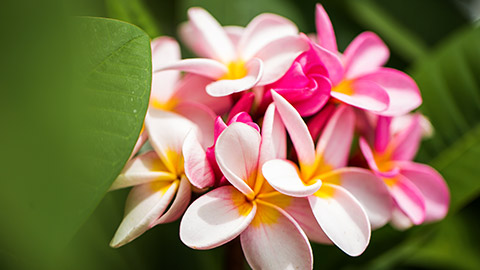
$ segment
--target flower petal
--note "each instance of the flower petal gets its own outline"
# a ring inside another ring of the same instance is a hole
[[[335,105],[327,103],[325,107],[317,114],[310,119],[307,124],[310,133],[312,138],[315,140],[319,137],[329,119],[331,118],[332,114],[336,111],[335,109]]]
[[[400,173],[411,181],[421,192],[425,201],[425,209],[426,213],[425,217],[425,221],[434,221],[442,219],[447,215],[450,199],[449,191],[444,179],[436,170],[429,166],[422,164],[405,161],[400,163],[399,161]]]
[[[426,212],[425,200],[420,190],[409,179],[404,176],[400,174],[395,177],[396,178],[386,180],[389,182],[388,186],[394,200],[398,206],[401,211],[416,225],[423,223],[425,219]]]
[[[293,36],[298,34],[298,30],[294,23],[283,17],[273,14],[265,13],[257,16],[247,25],[239,42],[238,49],[241,59],[250,59],[255,56],[255,54],[268,44],[286,36]]]
[[[208,12],[201,8],[195,7],[188,10],[189,23],[191,23],[191,27],[193,28],[198,39],[195,41],[202,44],[202,51],[208,54],[210,58],[218,60],[224,63],[227,63],[235,59],[235,49],[231,41],[222,27]]]
[[[162,180],[170,181],[176,179],[176,175],[172,174],[168,170],[163,164],[162,160],[160,159],[155,151],[150,151],[136,157],[128,162],[125,166],[123,170],[120,174],[116,179],[110,188],[110,191],[122,188],[143,184],[148,183],[153,181]]]
[[[143,129],[140,134],[135,145],[133,150],[130,156],[130,159],[135,156],[144,144],[148,138],[148,133]]]
[[[205,105],[197,103],[191,102],[184,102],[175,107],[175,111],[188,119],[194,123],[198,128],[199,133],[198,135],[199,141],[204,149],[213,144],[214,140],[214,130],[216,115],[210,108]]]
[[[316,4],[316,15],[315,19],[317,35],[317,41],[319,45],[330,51],[335,53],[338,51],[336,41],[334,30],[331,22],[327,13],[321,4]]]
[[[137,186],[132,189],[129,194],[126,202],[125,215],[110,244],[113,247],[119,247],[124,245],[133,240],[155,225],[154,222],[161,216],[168,206],[172,199],[178,187],[178,181],[169,182],[163,181],[157,181]]]
[[[331,117],[317,143],[316,153],[317,157],[321,157],[322,161],[333,168],[338,168],[346,166],[352,142],[355,123],[355,115],[352,108],[348,106],[340,106]]]
[[[148,111],[145,120],[145,125],[149,135],[149,139],[151,144],[169,171],[176,174],[183,170],[182,149],[184,139],[190,130],[198,128],[191,121],[178,114],[166,111],[153,109]]]
[[[253,128],[244,123],[236,122],[227,127],[220,135],[217,140],[215,148],[215,156],[220,169],[229,182],[244,194],[248,196],[253,194],[253,181],[255,181],[258,165],[259,151],[261,140],[259,132]]]
[[[246,76],[242,78],[233,80],[223,79],[217,81],[209,84],[206,88],[207,93],[212,96],[217,97],[226,96],[235,93],[247,90],[252,88],[258,83],[262,76],[264,68],[262,62],[258,59],[254,58],[249,61],[246,66],[248,72]]]
[[[340,89],[339,88],[345,87],[343,86],[332,87],[331,96],[343,102],[348,104],[365,110],[374,112],[376,113],[381,112],[388,108],[390,101],[388,95],[384,89],[374,82],[361,79],[363,80],[354,80],[346,83],[350,85],[345,86],[348,90]],[[339,84],[342,85],[343,83]]]
[[[223,186],[210,191],[193,202],[186,211],[182,219],[180,226],[180,238],[185,245],[195,249],[210,249],[225,244],[236,237],[245,230],[254,217],[257,209],[257,205],[246,200],[245,196],[232,186]]]
[[[307,39],[299,36],[285,36],[267,44],[267,45],[254,56],[262,60],[264,67],[264,71],[260,81],[257,85],[261,86],[266,85],[274,82],[281,78],[289,69],[296,58],[303,52],[309,49]]]
[[[361,205],[350,193],[340,186],[325,183],[319,191],[313,196],[308,197],[313,212],[320,226],[326,234],[332,241],[336,245],[347,254],[351,256],[357,256],[363,253],[369,242],[371,233],[371,229],[367,214]]]
[[[422,132],[421,119],[420,114],[416,114],[411,120],[410,124],[402,131],[395,135],[391,142],[393,150],[392,156],[392,160],[412,160],[415,156],[418,150],[421,140],[422,136]]]
[[[175,39],[168,37],[159,37],[151,41],[152,53],[152,62],[153,70],[156,70],[163,66],[175,63],[181,59],[180,51],[180,47]],[[170,71],[154,72],[152,79],[152,86],[151,97],[154,98],[160,102],[167,102],[170,98],[175,90],[175,86],[178,80],[179,80],[180,72],[176,70],[168,70]]]
[[[241,112],[244,112],[249,113],[253,104],[255,97],[254,93],[250,92],[244,92],[242,96],[235,104],[231,109],[228,116],[227,122],[231,122],[229,121],[236,115]]]
[[[326,49],[316,44],[311,43],[312,48],[315,52],[315,53],[318,58],[320,63],[324,65],[328,72],[328,76],[333,85],[337,84],[343,79],[344,75],[344,68],[341,60],[338,55],[334,52],[329,51]]]
[[[168,65],[162,66],[155,70],[154,71],[155,73],[162,72],[166,70],[178,70],[192,73],[203,76],[215,80],[220,78],[224,76],[228,72],[228,68],[223,64],[215,60],[204,58],[193,58],[189,59],[184,59]]]
[[[180,182],[175,198],[166,213],[165,213],[153,224],[155,225],[167,223],[172,222],[176,220],[184,213],[188,206],[190,202],[191,196],[191,186],[187,178],[183,176],[180,181]]]
[[[207,158],[206,153],[204,149],[198,140],[195,132],[191,131],[186,137],[183,145],[184,167],[185,173],[189,180],[192,185],[200,189],[213,186],[215,182],[215,177],[214,172]]]
[[[361,151],[367,162],[371,170],[375,172],[377,175],[388,178],[393,177],[398,174],[399,170],[398,167],[393,166],[393,169],[389,171],[381,171],[374,157],[374,155],[370,147],[366,141],[362,136],[359,140],[359,144]]]
[[[389,106],[386,110],[379,113],[379,114],[387,116],[399,116],[407,113],[415,109],[422,104],[422,100],[421,95],[417,85],[411,77],[404,73],[398,70],[389,68],[381,68],[376,71],[361,77],[362,80],[369,80],[375,82],[384,89],[385,89],[390,101]]]
[[[379,228],[385,225],[390,220],[393,207],[393,201],[387,187],[381,179],[368,170],[359,168],[348,167],[335,170],[330,173],[321,176],[322,181],[325,183],[335,183],[343,187],[357,199],[365,210],[367,214],[373,229]]]
[[[313,265],[313,256],[311,247],[305,234],[295,220],[284,211],[276,206],[259,203],[255,217],[252,222],[240,236],[242,247],[246,260],[253,269],[275,270],[280,269],[312,269]]]
[[[285,128],[278,113],[275,108],[275,104],[271,104],[267,109],[264,118],[262,127],[262,131],[261,135],[262,139],[260,150],[259,167],[261,167],[266,161],[278,158],[286,158],[286,133]]]
[[[245,28],[240,26],[224,26],[223,28],[235,48],[238,48],[238,45],[240,40],[244,34],[245,30]]]
[[[287,129],[295,149],[300,162],[300,166],[312,166],[315,161],[315,154],[314,143],[306,125],[303,120],[299,114],[291,104],[280,95],[274,91],[271,91],[273,100],[274,100],[276,108],[277,109],[286,128]]]
[[[313,194],[321,188],[322,181],[317,181],[312,184],[308,185],[303,182],[299,175],[297,167],[294,163],[288,160],[276,159],[266,162],[262,167],[262,172],[265,178],[272,187],[282,193],[290,196],[297,197],[304,197],[309,196]]]
[[[377,35],[371,32],[363,32],[356,37],[348,46],[345,51],[343,57],[345,68],[345,78],[350,79],[373,72],[386,63],[389,57],[389,49]]]
[[[382,153],[387,149],[387,147],[391,140],[390,126],[392,118],[388,117],[380,116],[378,116],[377,124],[375,129],[375,133],[374,148],[375,152]]]

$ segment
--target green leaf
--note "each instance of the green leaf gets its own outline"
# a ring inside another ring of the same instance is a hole
[[[143,29],[147,33],[149,34],[152,39],[160,35],[160,31],[158,23],[155,20],[148,8],[144,4],[143,0],[105,0],[106,11],[108,16],[112,18],[117,19],[131,23],[136,25]]]

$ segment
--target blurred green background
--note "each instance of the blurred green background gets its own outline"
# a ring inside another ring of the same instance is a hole
[[[97,16],[118,19],[138,26],[152,38],[161,35],[177,36],[176,26],[186,20],[186,10],[192,6],[205,7],[222,25],[245,25],[255,16],[263,12],[277,13],[294,21],[304,33],[314,32],[315,0],[157,0],[15,1],[5,0],[0,7],[0,33],[2,57],[0,73],[2,132],[2,186],[0,190],[0,269],[229,269],[225,257],[231,249],[229,245],[208,251],[195,251],[181,244],[178,235],[179,222],[155,227],[130,244],[118,249],[111,249],[108,244],[122,218],[127,189],[106,194],[109,185],[128,157],[129,147],[122,149],[118,145],[133,145],[134,135],[140,128],[148,94],[148,80],[139,75],[140,85],[134,81],[116,82],[121,91],[131,91],[132,104],[110,96],[79,94],[76,72],[79,51],[96,45],[106,56],[115,44],[109,44],[109,34],[116,31],[130,37],[140,37],[138,47],[144,50],[148,39],[141,31],[114,23],[95,28],[96,39],[90,42],[91,35],[77,36],[70,28],[70,15]],[[420,110],[429,117],[435,129],[434,136],[423,143],[416,160],[432,165],[446,178],[452,194],[451,210],[446,219],[438,223],[419,226],[403,232],[398,232],[387,226],[373,233],[371,242],[365,253],[357,258],[348,257],[335,247],[313,244],[315,269],[480,269],[480,69],[480,33],[478,21],[480,14],[480,0],[326,0],[319,2],[324,5],[333,23],[341,51],[360,32],[367,30],[376,32],[391,48],[391,58],[387,65],[407,72],[418,81],[424,102]],[[93,104],[110,109],[134,111],[127,119],[120,120],[101,111],[84,110]],[[117,138],[104,133],[85,139],[85,130],[94,127],[98,132],[105,120],[111,132],[122,133],[125,137]],[[94,158],[80,158],[82,151],[103,156],[103,163]],[[90,88],[100,87],[105,91],[104,79],[97,76]],[[192,57],[191,52],[183,48],[183,57]],[[139,60],[137,65],[148,66],[148,60]],[[128,70],[112,69],[120,74]]]

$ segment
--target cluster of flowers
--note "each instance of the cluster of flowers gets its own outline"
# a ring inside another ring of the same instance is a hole
[[[160,37],[152,41],[153,66],[154,70],[150,106],[145,119],[145,126],[133,153],[148,139],[154,150],[133,157],[110,189],[133,187],[126,202],[125,215],[111,243],[113,247],[122,246],[156,225],[176,220],[183,215],[180,226],[180,238],[187,246],[197,249],[210,249],[222,245],[239,236],[243,251],[250,266],[255,269],[310,269],[314,266],[310,241],[335,245],[350,256],[358,256],[367,248],[372,230],[389,223],[401,228],[442,219],[448,211],[449,191],[442,177],[432,167],[412,162],[422,137],[431,132],[427,120],[418,113],[411,114],[422,102],[416,83],[407,75],[397,70],[383,67],[389,56],[389,50],[376,34],[365,32],[356,37],[342,54],[338,51],[334,33],[329,17],[321,5],[316,5],[316,35],[303,35],[291,21],[273,14],[262,14],[253,19],[245,28],[234,26],[223,27],[207,12],[199,7],[188,10],[189,20],[180,27],[181,38],[200,58],[181,60],[178,42],[168,37]],[[197,199],[192,202],[192,192]]]

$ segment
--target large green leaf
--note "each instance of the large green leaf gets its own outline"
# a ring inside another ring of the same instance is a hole
[[[144,4],[143,0],[105,0],[105,4],[108,17],[114,18],[134,24],[140,27],[153,38],[154,38],[160,35],[160,30],[158,24],[153,17],[149,9]]]

